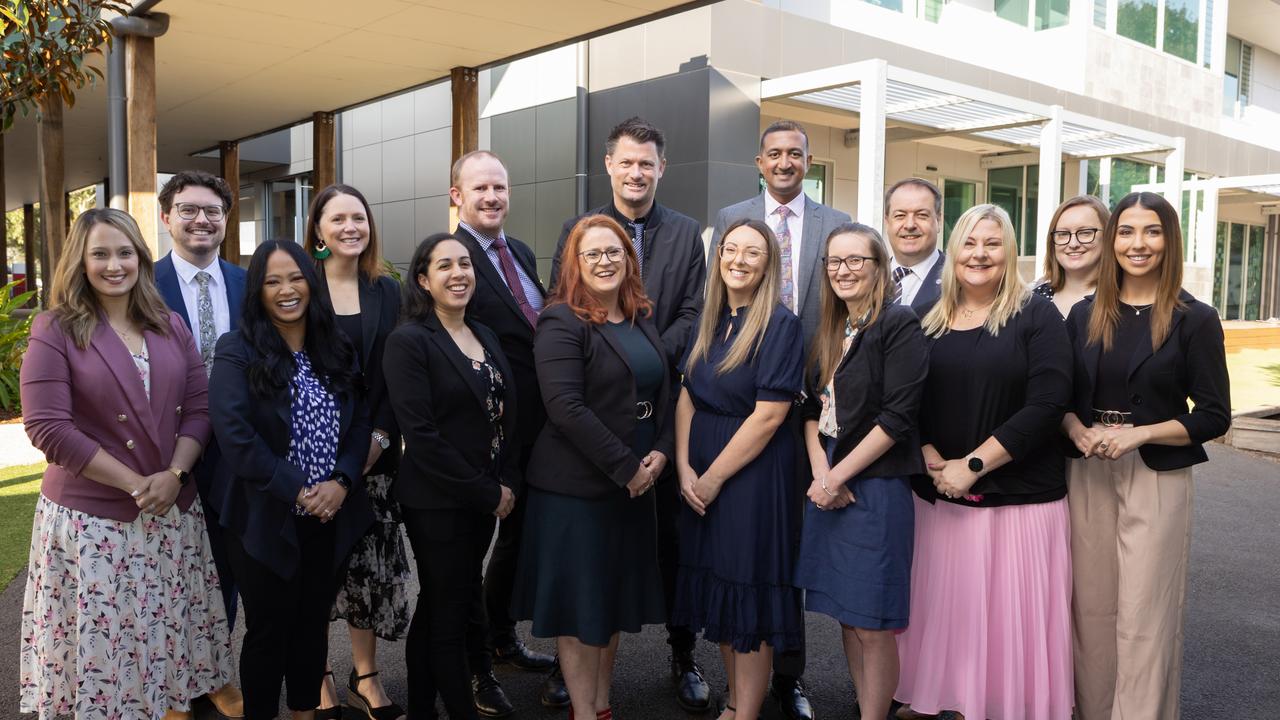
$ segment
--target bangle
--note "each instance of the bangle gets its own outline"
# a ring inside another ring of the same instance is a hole
[[[827,486],[826,477],[825,475],[821,480],[821,486],[823,490],[828,496],[833,497],[839,496],[837,492],[832,492]]]

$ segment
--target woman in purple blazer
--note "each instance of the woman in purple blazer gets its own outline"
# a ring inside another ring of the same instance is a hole
[[[189,474],[210,434],[205,370],[182,318],[168,310],[154,286],[152,261],[134,219],[117,209],[90,209],[72,227],[54,277],[49,311],[37,316],[21,371],[21,391],[26,431],[49,460],[35,514],[23,608],[20,655],[20,711],[44,718],[73,713],[78,717],[190,718],[190,700],[223,687],[230,679],[231,661],[228,629],[200,504]]]

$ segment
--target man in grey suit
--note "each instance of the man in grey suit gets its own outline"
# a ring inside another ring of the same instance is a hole
[[[790,270],[795,289],[790,307],[801,318],[806,348],[819,322],[819,303],[821,283],[827,282],[821,262],[827,237],[840,224],[851,222],[850,215],[808,198],[803,191],[803,181],[811,163],[806,132],[799,123],[779,119],[764,130],[756,163],[766,185],[766,190],[759,195],[719,210],[714,227],[710,254],[712,258],[726,228],[735,221],[752,218],[764,220],[775,232],[781,244],[785,235],[790,243],[791,268],[784,268],[784,274]]]
[[[910,306],[921,320],[940,298],[943,253],[938,247],[938,237],[941,220],[942,194],[935,185],[924,179],[913,177],[897,181],[885,192],[885,235],[892,248],[891,273],[899,291],[898,303]]]
[[[756,163],[767,187],[761,194],[720,210],[714,226],[710,256],[714,258],[725,229],[740,219],[762,219],[773,229],[781,244],[790,246],[790,267],[783,267],[784,283],[789,272],[793,291],[784,301],[801,319],[806,350],[818,325],[821,284],[827,282],[825,270],[820,259],[825,253],[825,241],[833,229],[852,220],[849,215],[808,198],[803,191],[803,182],[811,162],[807,134],[801,125],[793,121],[779,119],[764,130]],[[804,642],[797,651],[774,654],[772,693],[786,720],[807,720],[814,716],[801,679],[805,665]],[[798,470],[797,478],[808,478],[811,472],[805,467]],[[803,453],[798,453],[801,462],[808,465]],[[711,265],[708,272],[718,271]]]

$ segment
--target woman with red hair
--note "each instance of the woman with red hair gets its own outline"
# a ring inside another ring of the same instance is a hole
[[[564,246],[555,293],[539,317],[534,343],[537,372],[548,420],[535,444],[527,473],[526,517],[513,602],[513,617],[532,620],[532,635],[556,638],[561,666],[571,701],[570,718],[612,718],[609,701],[612,668],[620,631],[635,632],[666,619],[657,559],[655,501],[650,490],[673,453],[672,405],[661,341],[649,318],[652,305],[644,293],[635,252],[622,227],[610,217],[588,215],[573,228]]]

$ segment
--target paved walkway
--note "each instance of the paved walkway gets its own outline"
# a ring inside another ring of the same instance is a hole
[[[1197,470],[1195,521],[1188,593],[1182,716],[1186,719],[1275,717],[1280,703],[1280,563],[1275,555],[1280,546],[1280,464],[1218,445],[1209,446],[1211,462]],[[624,637],[615,675],[613,706],[620,720],[678,720],[688,717],[675,705],[664,670],[668,655],[662,631],[652,628],[638,635]],[[849,682],[834,620],[810,613],[807,679],[819,718],[849,718]],[[0,718],[17,717],[17,645],[23,586],[21,577],[0,595],[0,665]],[[500,678],[517,707],[516,719],[564,718],[568,715],[544,709],[536,702],[540,676],[500,669]],[[383,678],[392,697],[404,700],[406,693],[402,643],[380,645]],[[350,667],[345,629],[336,627],[331,637],[331,657],[337,676],[344,679]],[[723,673],[713,648],[701,642],[697,653],[714,687],[723,687]],[[767,706],[764,718],[779,718],[776,709]],[[547,640],[532,643],[544,651],[551,647]]]

